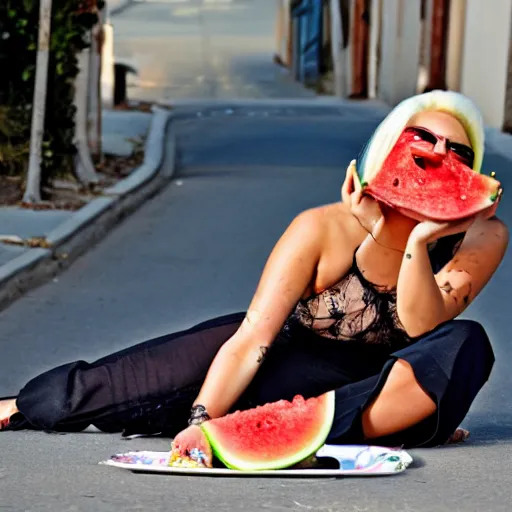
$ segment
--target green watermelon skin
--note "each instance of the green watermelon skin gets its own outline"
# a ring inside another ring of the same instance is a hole
[[[306,400],[300,396],[295,397],[292,402],[283,400],[244,411],[239,411],[204,423],[200,426],[210,442],[214,455],[229,468],[244,471],[275,470],[289,467],[305,459],[316,452],[324,443],[330,431],[334,417],[334,390],[323,395]]]

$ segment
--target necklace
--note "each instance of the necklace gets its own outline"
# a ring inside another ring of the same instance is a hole
[[[375,243],[381,247],[385,248],[385,249],[394,251],[399,252],[403,254],[405,253],[405,251],[391,247],[389,247],[379,242],[375,237],[372,232],[369,231],[361,222],[357,216],[355,216],[360,225],[371,237]]]

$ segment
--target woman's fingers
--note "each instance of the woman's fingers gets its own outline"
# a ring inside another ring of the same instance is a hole
[[[178,434],[171,445],[171,459],[188,459],[208,467],[212,467],[212,449],[205,435],[198,426],[191,426]]]
[[[344,204],[348,205],[349,209],[359,221],[360,223],[367,231],[372,232],[383,218],[379,203],[369,196],[364,194],[364,189],[359,179],[355,165],[357,161],[353,160],[350,164],[347,169],[345,180],[342,187],[342,199]]]
[[[478,214],[465,219],[454,221],[442,222],[427,220],[419,223],[413,230],[412,234],[420,240],[430,243],[443,237],[458,234],[468,230],[478,217]]]
[[[352,169],[353,165],[352,162],[347,169],[345,178],[344,182],[342,186],[342,201],[350,206],[351,204],[351,195],[354,191],[354,178]]]

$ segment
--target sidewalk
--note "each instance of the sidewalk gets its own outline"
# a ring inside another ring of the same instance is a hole
[[[95,209],[94,204],[102,200],[106,208],[112,201],[112,197],[116,197],[115,189],[127,179],[123,179],[112,187],[103,189],[104,197],[92,195],[88,196],[86,205],[78,210],[60,209],[39,210],[22,208],[17,206],[0,206],[0,238],[5,242],[0,244],[0,309],[6,302],[4,295],[4,288],[12,276],[38,261],[38,258],[44,256],[53,242],[69,234],[87,220],[85,213],[86,208],[90,206]],[[128,157],[134,151],[134,141],[144,141],[148,135],[154,114],[136,111],[103,111],[103,147],[105,155]]]

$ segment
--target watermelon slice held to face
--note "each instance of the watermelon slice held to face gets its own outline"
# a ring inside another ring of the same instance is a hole
[[[449,151],[436,162],[435,158],[430,159],[428,155],[432,149],[427,142],[417,141],[418,137],[415,132],[405,130],[384,162],[380,170],[368,183],[365,188],[366,193],[389,206],[406,210],[413,216],[417,214],[432,220],[445,221],[458,220],[475,214],[493,205],[500,189],[500,183],[491,177],[475,172],[453,152]]]
[[[475,105],[461,94],[449,91],[433,91],[407,99],[394,108],[379,126],[354,165],[360,183],[367,195],[418,220],[427,219],[442,221],[453,221],[471,216],[492,206],[501,193],[501,184],[496,180],[480,173],[483,158],[484,140],[483,122]],[[415,140],[414,132],[406,129],[412,118],[417,114],[430,111],[441,112],[451,115],[463,126],[475,155],[473,161],[465,160],[447,146],[447,153],[441,158],[421,158],[421,152],[433,154],[433,143],[428,149],[426,141]]]
[[[334,416],[334,390],[318,397],[307,399],[297,395],[292,402],[283,400],[244,411],[238,411],[220,418],[205,422],[201,426],[211,445],[214,453],[227,467],[240,470],[265,470],[286,468],[302,461],[317,451],[324,443],[330,431]]]

